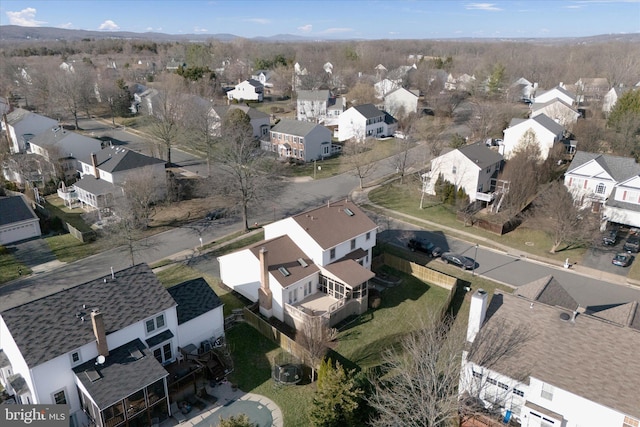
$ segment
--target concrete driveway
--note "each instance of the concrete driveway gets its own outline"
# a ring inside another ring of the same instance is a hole
[[[44,239],[40,238],[36,238],[19,242],[12,244],[6,246],[12,254],[17,260],[31,269],[33,273],[40,273],[62,263],[58,261],[53,253]]]

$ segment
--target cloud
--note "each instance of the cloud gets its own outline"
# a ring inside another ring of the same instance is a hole
[[[114,21],[110,20],[105,20],[98,28],[99,30],[103,30],[110,31],[117,30],[120,28]]]
[[[261,18],[251,18],[243,20],[246,22],[250,22],[265,25],[271,23],[271,21],[267,19]]]
[[[580,9],[584,6],[580,5],[569,5],[564,7],[567,9]]]
[[[335,27],[333,28],[329,28],[321,32],[324,34],[332,34],[343,33],[352,32],[355,30],[352,28],[345,28]]]
[[[312,25],[310,24],[306,24],[308,25],[301,26],[296,28],[300,31],[307,33],[312,31]]]
[[[469,3],[471,4],[467,4],[465,8],[468,10],[475,10],[494,11],[499,11],[504,10],[496,6],[492,3]]]
[[[6,14],[8,18],[11,25],[16,25],[28,27],[37,27],[47,23],[44,21],[37,21],[35,17],[37,10],[34,8],[29,7],[24,9],[20,11],[12,12],[14,11],[7,11]]]
[[[71,22],[67,22],[69,23],[66,23],[58,25],[58,28],[69,29],[73,28],[73,24]]]
[[[195,33],[204,33],[208,32],[208,29],[197,27],[195,27],[193,31]]]
[[[387,33],[390,35],[396,35],[400,34],[399,32],[391,31]]]

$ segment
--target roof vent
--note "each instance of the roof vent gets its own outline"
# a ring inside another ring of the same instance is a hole
[[[303,268],[306,268],[308,265],[308,263],[302,258],[298,258],[297,261]]]
[[[284,267],[282,266],[283,267],[279,267],[278,269],[282,275],[286,277],[289,276],[290,276],[291,273]]]
[[[344,211],[348,216],[353,216],[355,215],[353,211],[352,212],[349,208],[345,208]]]
[[[563,321],[568,321],[571,317],[568,313],[562,312],[560,315],[560,319]]]

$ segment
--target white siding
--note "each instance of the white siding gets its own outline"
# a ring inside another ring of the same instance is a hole
[[[224,335],[224,325],[223,306],[221,305],[215,309],[179,325],[178,330],[178,345],[183,348],[189,344],[193,344],[197,346],[203,341],[212,337],[216,338]]]

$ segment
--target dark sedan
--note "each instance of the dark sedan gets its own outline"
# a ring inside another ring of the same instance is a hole
[[[465,269],[469,270],[473,269],[475,265],[475,261],[463,256],[464,255],[453,253],[444,253],[441,258],[447,264],[452,264]]]
[[[409,239],[408,246],[411,251],[416,251],[423,252],[432,257],[438,257],[442,252],[441,248],[437,246],[433,243],[429,241],[422,239]]]
[[[630,265],[633,258],[631,254],[625,253],[617,253],[612,260],[612,264],[623,267],[626,267]]]

